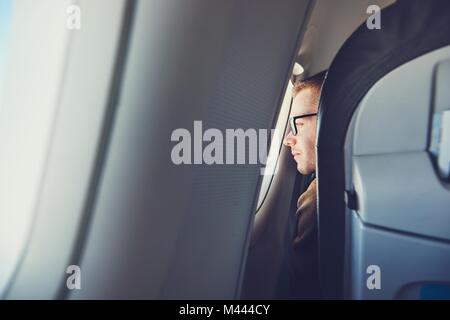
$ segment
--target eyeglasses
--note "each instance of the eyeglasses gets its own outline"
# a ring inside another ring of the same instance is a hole
[[[302,118],[310,117],[313,116],[317,116],[317,113],[308,113],[310,114],[306,114],[298,116],[293,116],[289,117],[289,123],[291,131],[293,135],[297,135],[298,133],[297,125],[296,124],[296,120]]]

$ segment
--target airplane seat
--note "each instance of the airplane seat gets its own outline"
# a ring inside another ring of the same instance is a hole
[[[321,95],[318,123],[317,158],[319,245],[321,287],[325,298],[378,299],[407,299],[450,298],[450,189],[449,184],[450,114],[450,2],[443,0],[426,1],[416,0],[400,0],[380,12],[381,29],[370,30],[364,22],[344,44],[331,64]]]

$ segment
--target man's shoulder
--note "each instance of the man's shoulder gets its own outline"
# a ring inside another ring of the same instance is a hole
[[[309,207],[316,208],[317,202],[317,192],[316,179],[313,179],[306,190],[301,194],[298,200],[297,205],[298,210],[301,210],[302,208]]]
[[[302,247],[304,251],[306,247],[311,247],[311,250],[315,250],[316,241],[317,229],[317,211],[316,180],[314,179],[310,184],[307,189],[300,197],[298,200],[298,207],[296,212],[297,224],[297,234],[294,240],[294,246],[298,248]]]

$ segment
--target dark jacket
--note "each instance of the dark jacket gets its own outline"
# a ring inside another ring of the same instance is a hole
[[[318,266],[318,239],[317,216],[317,201],[316,178],[310,184],[307,189],[299,198],[297,204],[297,211],[295,212],[297,224],[296,234],[292,243],[292,251],[290,257],[289,269],[290,277],[290,288],[291,296],[296,299],[320,299],[320,292]]]

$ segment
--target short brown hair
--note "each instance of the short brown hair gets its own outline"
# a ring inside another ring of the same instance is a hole
[[[324,81],[326,77],[327,71],[328,70],[325,70],[317,74],[303,80],[296,81],[294,84],[292,95],[295,97],[300,91],[306,88],[313,88],[316,90],[320,93],[321,88]]]

